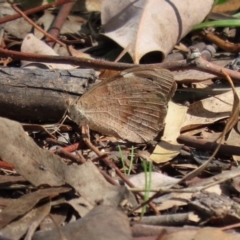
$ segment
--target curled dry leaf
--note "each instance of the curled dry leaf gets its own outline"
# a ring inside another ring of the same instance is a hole
[[[104,36],[108,37],[120,45],[124,50],[130,43],[129,53],[135,63],[139,63],[143,58],[149,62],[159,62],[169,53],[177,42],[183,37],[197,24],[203,20],[212,8],[213,0],[198,1],[188,0],[181,1],[177,0],[167,1],[161,0],[141,0],[137,1],[125,0],[103,0],[101,15],[103,25],[105,32]]]
[[[28,34],[24,39],[21,46],[21,51],[27,53],[43,54],[46,55],[58,56],[58,54],[50,47],[45,43],[37,38],[32,34]],[[51,69],[73,69],[77,67],[75,67],[69,64],[56,64],[50,63],[52,64],[42,63],[38,63],[26,61],[21,61],[22,66],[24,67],[29,66],[33,67],[45,68],[47,67]],[[40,67],[39,67],[40,65],[44,65]]]

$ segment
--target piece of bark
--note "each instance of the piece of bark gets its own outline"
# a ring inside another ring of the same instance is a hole
[[[10,68],[1,67],[0,70],[0,116],[21,121],[59,121],[66,110],[67,105],[65,101],[73,99],[82,95],[96,79],[95,71],[92,69],[57,70],[43,69],[32,69]]]

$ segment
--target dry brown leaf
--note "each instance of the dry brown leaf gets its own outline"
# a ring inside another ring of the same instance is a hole
[[[17,218],[22,216],[26,213],[30,211],[40,200],[48,198],[51,199],[57,196],[61,193],[67,192],[71,190],[71,188],[67,187],[60,187],[58,188],[38,189],[40,190],[36,191],[28,194],[26,194],[19,198],[11,201],[11,204],[6,207],[0,214],[0,229],[7,225],[10,222]]]
[[[21,176],[4,175],[3,175],[0,175],[0,186],[6,185],[19,184],[27,184],[27,180],[26,180]]]
[[[9,21],[1,25],[7,33],[19,39],[23,39],[31,30],[32,29],[32,25],[22,18],[17,19],[12,21]],[[0,4],[1,13],[1,17],[3,17],[16,14],[16,12],[11,6],[11,5],[6,3],[6,1],[1,1]]]
[[[238,121],[239,109],[239,104],[240,102],[238,94],[230,77],[222,68],[221,72],[225,78],[226,78],[230,85],[232,89],[232,95],[233,100],[231,112],[230,112],[228,120],[223,130],[218,139],[216,139],[216,141],[219,140],[219,142],[217,146],[212,154],[207,161],[206,161],[196,169],[189,173],[184,176],[178,183],[179,184],[187,180],[191,179],[196,176],[200,174],[208,165],[213,159],[217,153],[220,148],[222,143],[224,140],[224,138],[229,131],[235,126]]]
[[[41,231],[42,229],[43,231],[55,229],[57,227],[58,227],[62,226],[64,222],[67,217],[67,216],[69,209],[68,207],[61,207],[60,209],[59,207],[57,212],[55,211],[44,218],[39,227]],[[53,221],[54,219],[54,223]]]
[[[235,235],[232,235],[224,232],[219,229],[213,228],[202,228],[204,229],[199,229],[196,233],[196,235],[191,239],[194,240],[204,240],[209,239],[216,240],[214,239],[221,240],[238,240],[240,237],[240,235],[239,234]]]
[[[149,62],[159,62],[168,54],[179,40],[183,37],[197,24],[203,20],[212,8],[213,0],[198,1],[188,0],[183,1],[175,0],[170,1],[158,0],[141,0],[137,1],[125,0],[103,0],[102,5],[101,17],[103,26],[106,33],[104,35],[116,42],[124,49],[131,43],[129,53],[136,64],[143,58]]]
[[[47,55],[58,56],[58,54],[50,47],[45,43],[37,38],[32,34],[27,34],[22,43],[21,48],[21,52],[29,53],[42,54]],[[42,63],[38,62],[38,63],[26,61],[21,61],[22,67],[28,67],[26,66],[36,67],[40,65],[40,64],[48,68],[53,69],[73,69],[77,67],[75,67],[69,64],[62,64],[46,63]]]
[[[72,34],[78,34],[79,32],[87,34],[89,34],[89,33],[86,28],[82,28],[82,26],[84,22],[80,22],[75,19],[75,21],[71,21],[67,19],[68,20],[65,20],[63,25],[61,29],[60,28],[60,33],[63,34],[71,33]],[[45,11],[43,16],[38,19],[37,24],[44,27],[42,28],[47,32],[50,28],[52,24],[55,17],[54,15],[46,11]],[[38,30],[36,29],[34,29],[34,34],[38,39],[42,39],[44,36],[44,34]]]
[[[100,11],[101,7],[101,1],[103,0],[82,0],[80,1],[76,1],[76,2],[72,10],[72,12],[83,12],[90,11],[88,12],[95,11]],[[27,0],[24,1],[20,0],[14,0],[13,2],[22,4],[21,5],[21,9],[25,10],[30,9],[36,7],[38,7],[42,5],[47,4],[51,1],[47,0],[33,0],[35,1]],[[52,7],[51,10],[55,11],[60,8],[58,7]]]
[[[88,11],[101,11],[101,8],[102,0],[86,0],[84,1],[85,9]],[[81,1],[79,3],[78,0],[76,4],[80,4],[83,5]]]
[[[196,232],[196,229],[181,229],[181,230],[171,233],[167,234],[167,233],[163,235],[164,236],[160,239],[162,240],[192,240]]]
[[[188,69],[190,70],[176,71],[172,71],[172,72],[174,76],[174,80],[178,82],[184,83],[188,83],[201,82],[206,80],[211,79],[216,77],[216,75],[208,73],[193,69]],[[223,67],[230,63],[233,60],[231,59],[213,59],[212,62],[213,63],[215,64]]]
[[[233,235],[229,234],[224,232],[219,229],[213,228],[203,228],[198,230],[194,229],[188,230],[190,229],[182,229],[169,234],[165,234],[161,239],[162,240],[204,240],[208,239],[217,240],[238,240],[239,238],[239,234]]]
[[[182,144],[177,143],[177,138],[179,137],[182,124],[186,116],[187,107],[176,104],[170,101],[168,105],[168,111],[167,116],[165,121],[166,123],[163,136],[161,139],[160,143],[158,144],[149,158],[151,160],[155,162],[156,163],[163,163],[167,162],[177,156],[182,147]]]
[[[172,209],[173,207],[177,207],[184,206],[188,205],[188,201],[191,199],[192,195],[192,193],[171,193],[166,195],[164,196],[166,197],[160,197],[154,200],[154,203],[162,203],[157,205],[157,209],[161,211]]]
[[[45,150],[41,150],[34,142],[30,137],[26,135],[22,128],[22,126],[18,123],[4,118],[0,118],[0,132],[1,136],[0,142],[5,148],[0,148],[0,158],[5,160],[9,163],[13,164],[17,172],[34,185],[37,186],[44,184],[48,184],[52,186],[59,186],[65,183],[63,179],[58,177],[54,172],[54,165],[60,160],[59,156],[57,161],[50,163],[52,161],[46,160],[58,156],[54,156],[51,152]]]
[[[93,205],[90,205],[84,198],[80,197],[78,198],[71,199],[70,201],[66,202],[70,205],[78,212],[79,216],[84,217],[92,208],[93,210]]]
[[[31,240],[34,233],[43,219],[48,215],[51,209],[51,205],[52,204],[48,203],[46,204],[41,207],[41,211],[39,211],[36,215],[34,219],[33,218],[31,223],[30,223],[28,231],[24,239],[25,240]]]
[[[222,73],[228,81],[232,89],[233,97],[233,106],[228,120],[226,124],[222,134],[225,135],[237,124],[239,115],[240,101],[238,94],[232,81],[232,80],[228,74],[223,70],[221,70]],[[220,136],[219,138],[221,138]]]
[[[23,1],[20,0],[15,0],[12,2],[21,4],[21,9],[25,10],[30,9],[35,7],[40,6],[47,3],[49,2],[46,0],[41,0],[29,1],[29,0],[21,2]]]
[[[182,52],[189,53],[189,51],[188,47],[184,44],[180,42],[181,43],[179,43],[176,45],[175,45],[174,49],[178,49],[177,50]]]
[[[43,213],[49,213],[49,211],[43,211],[46,210],[50,210],[49,206],[51,205],[48,203],[31,210],[26,215],[19,219],[9,224],[4,228],[0,231],[1,235],[2,235],[5,237],[16,240],[20,239],[26,232],[32,222],[40,216],[42,216],[44,217]]]
[[[103,206],[101,205],[96,207],[85,216],[85,217],[64,226],[59,229],[54,229],[50,231],[44,231],[38,232],[33,236],[33,240],[40,240],[45,239],[58,240],[62,238],[58,235],[60,230],[62,234],[67,240],[89,239],[108,240],[112,239],[117,240],[132,240],[130,225],[127,216],[122,212],[111,206]]]
[[[211,78],[217,77],[215,75],[192,69],[184,71],[174,71],[172,72],[174,76],[174,80],[181,83],[187,83],[200,82],[204,81],[208,79],[213,79]]]
[[[173,192],[157,198],[155,200],[154,198],[154,203],[162,203],[157,206],[158,210],[162,211],[163,210],[167,210],[177,206],[185,206],[188,204],[192,197],[193,193],[181,193]],[[222,191],[219,184],[212,186],[205,189],[205,191],[212,193],[217,193],[215,194],[221,195]],[[214,182],[213,180],[209,179],[204,179],[194,184],[190,187],[194,187],[205,186],[209,184],[209,182]],[[214,178],[219,177],[223,175],[221,174],[218,175],[211,178]]]
[[[90,12],[95,11],[100,12],[101,10],[101,4],[102,0],[82,0],[80,1],[76,1],[76,2],[72,10],[72,12]]]
[[[229,134],[227,138],[226,144],[227,143],[229,145],[238,146],[239,148],[240,144],[240,139],[239,132],[240,126],[240,122],[238,122],[238,124],[233,128],[232,129]],[[232,156],[234,160],[239,162],[240,160],[240,156],[234,155]]]
[[[161,211],[170,209],[177,206],[186,206],[191,198],[192,197],[192,193],[171,193],[167,194],[164,194],[166,195],[154,199],[153,202],[158,204],[156,205],[157,209]],[[168,187],[168,186],[173,185],[177,182],[178,182],[178,179],[164,175],[165,174],[155,172],[151,172],[151,184],[150,189],[154,189],[155,190]],[[140,189],[144,189],[145,185],[145,173],[141,173],[130,177],[131,184],[132,182],[136,188]],[[154,194],[150,191],[149,196],[151,196]]]
[[[119,73],[119,71],[112,70],[102,69],[100,71],[99,78],[104,81],[104,80],[117,76]]]
[[[219,132],[215,132],[210,130],[206,127],[200,132],[200,136],[204,139],[209,142],[213,142],[220,137],[221,133]],[[192,134],[188,136],[192,136],[195,134]]]
[[[30,137],[26,135],[19,123],[4,118],[0,118],[0,145],[5,146],[4,148],[0,148],[0,158],[5,160],[14,165],[16,171],[35,186],[43,185],[58,186],[67,183],[72,186],[75,190],[91,204],[94,205],[101,201],[105,204],[117,206],[124,200],[128,200],[134,207],[136,205],[136,201],[133,195],[123,186],[114,186],[107,182],[96,167],[91,161],[85,163],[81,165],[74,165],[68,166],[63,162],[61,158],[44,149],[40,149]]]
[[[191,212],[188,212],[190,213],[167,213],[162,215],[154,216],[149,216],[137,217],[133,218],[133,223],[134,221],[137,225],[140,221],[141,224],[153,226],[153,225],[160,226],[160,225],[163,226],[163,225],[168,226],[172,226],[176,225],[181,226],[181,224],[184,224],[190,220],[190,216],[193,220],[193,217],[197,220],[197,216],[193,216],[193,214],[195,213]]]
[[[229,12],[231,13],[236,11],[240,9],[240,1],[238,0],[228,0],[223,3],[218,5],[217,5],[213,8],[212,12],[217,13],[225,13]]]
[[[155,190],[160,188],[169,186],[175,184],[178,180],[178,179],[171,177],[168,176],[161,173],[155,172],[151,172],[151,184],[150,189],[154,189]],[[136,174],[130,177],[129,179],[131,183],[136,187],[134,188],[144,189],[145,187],[145,173],[141,172],[143,173]],[[150,196],[152,196],[154,194],[150,192]]]
[[[165,163],[171,160],[178,155],[182,147],[182,144],[166,142],[166,141],[161,140],[161,142],[157,145],[156,146],[153,152],[150,156],[149,159],[154,162],[158,164]]]
[[[229,117],[230,113],[232,109],[233,98],[233,94],[232,91],[230,91],[225,93],[205,99],[194,103],[190,106],[186,116],[186,119],[182,126],[182,131],[191,129],[204,125],[210,124],[222,119]],[[240,95],[240,89],[236,89],[237,94]]]

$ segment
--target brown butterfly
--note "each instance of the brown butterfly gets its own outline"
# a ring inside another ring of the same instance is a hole
[[[168,102],[174,94],[176,87],[172,73],[165,69],[159,67],[147,66],[125,70],[112,78],[101,82],[95,85],[91,88],[76,101],[68,107],[69,115],[73,121],[82,126],[87,124],[90,129],[106,134],[122,138],[131,142],[142,143],[154,139],[163,128],[168,106]]]

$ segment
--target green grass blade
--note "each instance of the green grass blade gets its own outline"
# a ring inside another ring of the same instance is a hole
[[[239,12],[235,14],[234,13],[233,17],[238,18],[240,18],[240,12]]]
[[[149,162],[149,165],[148,174],[149,172],[148,177],[149,175],[148,179],[148,183],[147,194],[148,194],[147,199],[148,201],[150,190],[151,190],[152,178],[152,169],[153,165],[152,161]]]
[[[144,198],[144,202],[146,202],[149,198],[150,191],[151,187],[152,179],[152,161],[148,163],[149,162],[143,161],[143,165],[145,180],[145,185],[144,189],[145,191]],[[143,206],[141,214],[141,219],[142,217],[146,211],[146,206],[147,205]]]
[[[145,185],[144,190],[145,188],[144,197],[144,202],[148,201],[147,200],[147,193],[146,195],[148,184],[148,176],[147,169],[147,165],[146,161],[143,161],[142,165],[143,164],[144,173],[145,181]],[[141,215],[140,220],[146,211],[146,206],[145,204],[142,208],[142,209]]]
[[[209,27],[240,27],[240,19],[231,19],[227,20],[223,20],[211,21],[201,23],[195,26],[192,30],[197,30]]]
[[[128,173],[126,174],[130,175],[132,169],[134,156],[134,147],[132,146],[131,150],[131,154],[130,165],[128,171]]]
[[[119,153],[123,168],[124,173],[126,176],[126,170],[125,161],[124,160],[122,151],[120,145],[118,145],[118,147]]]

